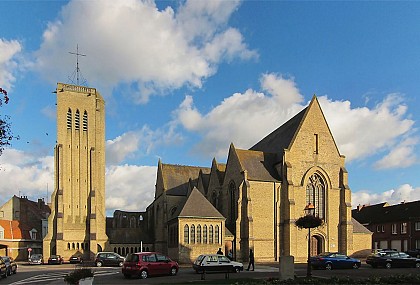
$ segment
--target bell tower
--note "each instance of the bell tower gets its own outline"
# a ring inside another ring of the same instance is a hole
[[[55,184],[51,200],[51,214],[48,220],[48,233],[43,242],[43,254],[45,258],[53,254],[59,254],[66,260],[74,255],[83,256],[84,260],[92,259],[96,252],[105,250],[108,240],[106,233],[105,190],[105,101],[96,89],[77,85],[58,83],[56,91],[57,99],[57,142],[54,150],[55,168],[54,174]]]

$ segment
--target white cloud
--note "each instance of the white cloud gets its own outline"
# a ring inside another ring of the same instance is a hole
[[[53,82],[60,78],[66,78],[75,68],[75,58],[66,52],[75,50],[75,43],[79,44],[80,52],[88,56],[80,58],[80,66],[82,73],[88,80],[90,84],[101,90],[111,90],[119,84],[127,84],[133,88],[131,93],[135,102],[145,104],[150,96],[157,93],[162,95],[166,91],[184,86],[201,87],[202,81],[215,73],[219,63],[224,60],[257,58],[257,54],[247,48],[239,31],[228,26],[228,20],[240,3],[236,1],[187,1],[175,9],[169,7],[160,11],[153,1],[127,0],[125,1],[70,1],[62,10],[58,20],[49,24],[43,35],[43,42],[36,55],[36,68],[47,78]]]
[[[49,191],[48,195],[50,196],[53,191],[54,186],[53,182],[54,172],[54,161],[52,156],[44,156],[38,157],[32,153],[25,152],[13,149],[5,149],[0,157],[0,179],[1,183],[0,190],[0,204],[4,203],[14,195],[19,196],[27,196],[32,200],[36,200],[39,198],[51,198],[47,196],[47,190]]]
[[[360,191],[352,193],[352,205],[354,209],[359,205],[371,205],[386,202],[391,205],[400,203],[404,201],[408,202],[420,200],[420,187],[415,188],[408,184],[403,184],[397,189],[393,189],[386,191],[382,193],[373,193],[366,191]]]
[[[224,159],[230,142],[234,143],[236,147],[248,149],[261,139],[285,122],[304,108],[303,97],[292,78],[286,78],[277,74],[264,74],[261,79],[261,88],[268,93],[259,92],[249,89],[242,94],[236,93],[229,97],[224,99],[221,103],[206,114],[200,112],[194,105],[192,97],[188,95],[174,112],[175,118],[174,122],[179,124],[188,131],[199,133],[202,138],[195,146],[196,153],[202,153]],[[403,97],[397,94],[391,94],[371,109],[367,107],[352,108],[350,101],[334,101],[326,96],[317,97],[319,101],[341,153],[345,155],[347,162],[356,159],[364,159],[376,154],[385,157],[376,164],[376,168],[395,167],[408,167],[417,161],[414,153],[416,144],[418,140],[414,135],[414,121],[408,118],[407,107],[404,103]]]
[[[144,211],[149,204],[153,201],[155,192],[155,186],[157,167],[147,166],[125,165],[120,166],[111,166],[107,168],[106,175],[106,203],[107,215],[111,216],[114,210],[119,209],[129,211]]]
[[[0,38],[0,87],[9,91],[12,87],[13,83],[16,79],[14,75],[18,67],[18,56],[21,51],[22,47],[18,41],[14,40],[9,41]]]

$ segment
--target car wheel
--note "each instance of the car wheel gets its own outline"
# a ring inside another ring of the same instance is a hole
[[[140,278],[142,279],[146,279],[148,276],[148,272],[146,270],[142,270],[140,273]]]
[[[119,267],[122,267],[123,266],[123,262],[119,262]]]
[[[325,266],[325,269],[328,270],[332,270],[333,268],[332,264],[331,263],[327,263]]]
[[[354,263],[352,267],[353,269],[357,269],[361,266],[359,264],[355,263]]]
[[[130,279],[131,277],[131,275],[129,274],[124,274],[124,276],[126,279]]]
[[[103,265],[101,261],[97,261],[99,262],[96,262],[96,266],[99,267],[101,267]]]
[[[234,270],[235,273],[240,273],[240,268],[239,267],[235,267]]]
[[[420,268],[420,262],[416,262],[415,266],[416,268]]]
[[[175,276],[177,274],[177,270],[176,267],[172,267],[171,270],[170,274],[171,276]]]
[[[385,266],[387,269],[388,269],[392,268],[392,264],[389,262],[387,262]]]

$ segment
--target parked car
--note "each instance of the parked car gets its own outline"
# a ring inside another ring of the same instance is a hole
[[[83,263],[83,260],[81,256],[72,256],[71,258],[70,256],[69,262],[72,264]]]
[[[193,264],[193,269],[198,273],[206,271],[224,271],[228,268],[234,272],[238,272],[243,271],[243,263],[232,261],[227,257],[223,255],[213,254],[204,254],[206,255],[201,255],[197,257],[197,258]]]
[[[2,259],[4,262],[6,266],[7,275],[9,276],[17,273],[17,265],[13,258],[12,258],[8,256],[1,256],[0,259]]]
[[[51,255],[48,260],[48,263],[49,265],[54,264],[62,264],[64,262],[63,258],[59,255]]]
[[[366,263],[370,265],[374,268],[379,267],[391,268],[394,267],[413,267],[420,268],[420,259],[412,257],[406,253],[402,252],[394,251],[384,251],[369,255],[366,260]]]
[[[29,264],[44,264],[44,260],[42,254],[32,254],[28,259]]]
[[[7,278],[7,270],[5,262],[1,259],[0,260],[0,277],[3,278]]]
[[[119,267],[123,266],[124,260],[124,258],[118,254],[113,252],[98,252],[96,255],[95,260],[95,264],[97,267],[106,266],[119,266]]]
[[[414,250],[410,250],[406,251],[407,254],[413,257],[420,258],[420,249],[412,249]]]
[[[337,269],[343,269],[347,268],[349,269],[353,268],[354,269],[358,269],[361,265],[361,261],[358,259],[352,258],[346,255],[336,252],[326,252],[320,254],[316,256],[310,257],[311,265],[313,269],[323,268],[328,270]]]
[[[143,279],[145,279],[149,276],[156,275],[170,275],[174,276],[178,273],[179,267],[178,263],[172,260],[168,257],[160,253],[156,252],[140,252],[138,253],[129,253],[126,257],[125,261],[122,268],[122,272],[125,278],[129,278],[132,276],[138,276]]]

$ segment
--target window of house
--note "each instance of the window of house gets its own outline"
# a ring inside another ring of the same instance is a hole
[[[185,225],[184,228],[184,243],[187,244],[189,243],[189,229],[188,225]]]
[[[3,218],[4,216],[4,211],[0,211],[0,218]]]
[[[219,227],[220,226],[216,225],[215,230],[215,239],[217,244],[219,244],[220,243],[219,238]]]
[[[381,231],[381,229],[380,225],[377,225],[376,227],[376,231],[379,232]]]
[[[407,223],[405,222],[404,221],[401,225],[401,233],[403,234],[407,233]]]
[[[420,231],[420,222],[415,222],[415,229],[416,231]]]
[[[30,232],[30,236],[32,240],[36,240],[37,238],[37,233],[36,229],[32,229]]]
[[[416,245],[416,249],[419,249],[420,247],[420,240],[417,240],[415,241]]]
[[[3,229],[0,225],[0,239],[4,239],[4,227]]]
[[[381,231],[384,232],[385,232],[385,226],[383,224],[381,227]]]
[[[397,234],[397,224],[392,224],[392,234]]]
[[[309,178],[308,183],[306,187],[306,204],[310,203],[315,206],[315,216],[317,216],[322,219],[324,219],[325,207],[325,192],[326,188],[325,185],[326,185],[324,181],[320,175],[316,173],[313,173]]]

